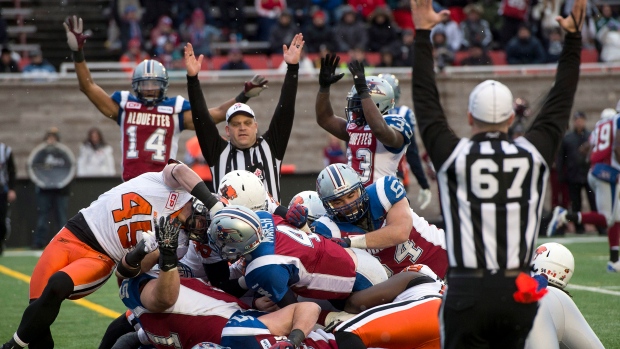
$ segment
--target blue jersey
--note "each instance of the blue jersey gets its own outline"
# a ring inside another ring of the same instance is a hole
[[[400,105],[402,106],[396,106],[388,111],[388,114],[392,114],[397,115],[403,117],[413,132],[415,128],[416,123],[415,120],[415,116],[412,110],[408,107],[404,105]]]

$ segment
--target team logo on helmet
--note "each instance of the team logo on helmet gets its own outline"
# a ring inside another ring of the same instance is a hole
[[[370,93],[373,94],[386,95],[385,92],[380,89],[380,84],[377,82],[372,81],[368,81],[368,86],[370,90]]]
[[[244,240],[243,239],[237,230],[233,229],[225,228],[219,224],[216,226],[217,230],[218,238],[222,241],[223,241],[227,243],[236,243],[241,242]]]
[[[547,247],[545,246],[541,246],[536,249],[534,259],[535,259],[540,255],[548,251]]]
[[[232,200],[237,198],[238,196],[237,192],[236,191],[233,187],[228,185],[224,185],[220,190],[220,192],[223,198],[224,198],[227,200]]]
[[[299,196],[296,196],[293,200],[293,204],[297,204],[301,205],[305,202],[304,201],[303,197]]]

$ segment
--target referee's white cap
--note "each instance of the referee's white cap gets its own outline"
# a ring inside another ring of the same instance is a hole
[[[469,105],[468,109],[474,119],[487,123],[494,124],[500,123],[509,119],[514,112],[513,107],[513,95],[507,86],[495,80],[486,80],[475,87],[469,97]]]
[[[238,114],[242,114],[250,117],[255,118],[255,115],[253,111],[247,104],[241,103],[235,103],[227,110],[226,117],[226,122],[228,123],[230,119],[234,116]]]

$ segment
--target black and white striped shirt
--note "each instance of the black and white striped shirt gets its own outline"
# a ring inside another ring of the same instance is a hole
[[[210,166],[214,186],[217,191],[222,177],[229,172],[236,170],[247,170],[255,174],[262,179],[265,187],[276,201],[280,202],[280,173],[281,163],[285,153],[292,129],[295,111],[295,103],[298,81],[298,73],[299,65],[295,64],[288,67],[281,91],[280,97],[268,129],[263,135],[257,138],[257,142],[252,146],[246,149],[238,149],[228,141],[222,139],[216,126],[209,112],[197,77],[188,77],[188,92],[195,129],[203,155]]]
[[[8,191],[10,189],[14,189],[15,185],[15,166],[13,160],[12,150],[11,147],[3,143],[0,143],[0,193]]]
[[[449,260],[451,268],[494,269],[523,269],[529,266],[537,236],[549,169],[567,127],[579,77],[581,39],[579,34],[567,34],[562,53],[559,61],[554,85],[549,92],[539,113],[523,137],[510,142],[504,133],[479,133],[468,139],[459,139],[450,128],[440,103],[435,79],[430,30],[417,30],[414,44],[413,83],[412,91],[417,124],[426,149],[438,173],[438,180],[444,220],[446,224],[446,238]]]

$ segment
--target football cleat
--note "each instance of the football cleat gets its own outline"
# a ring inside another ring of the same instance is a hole
[[[548,237],[553,236],[557,230],[559,228],[563,226],[567,223],[567,217],[566,219],[567,211],[564,207],[556,206],[553,211],[552,217],[548,225],[546,235]]]
[[[609,261],[608,260],[607,267],[607,272],[614,273],[620,272],[620,261],[613,262]]]

